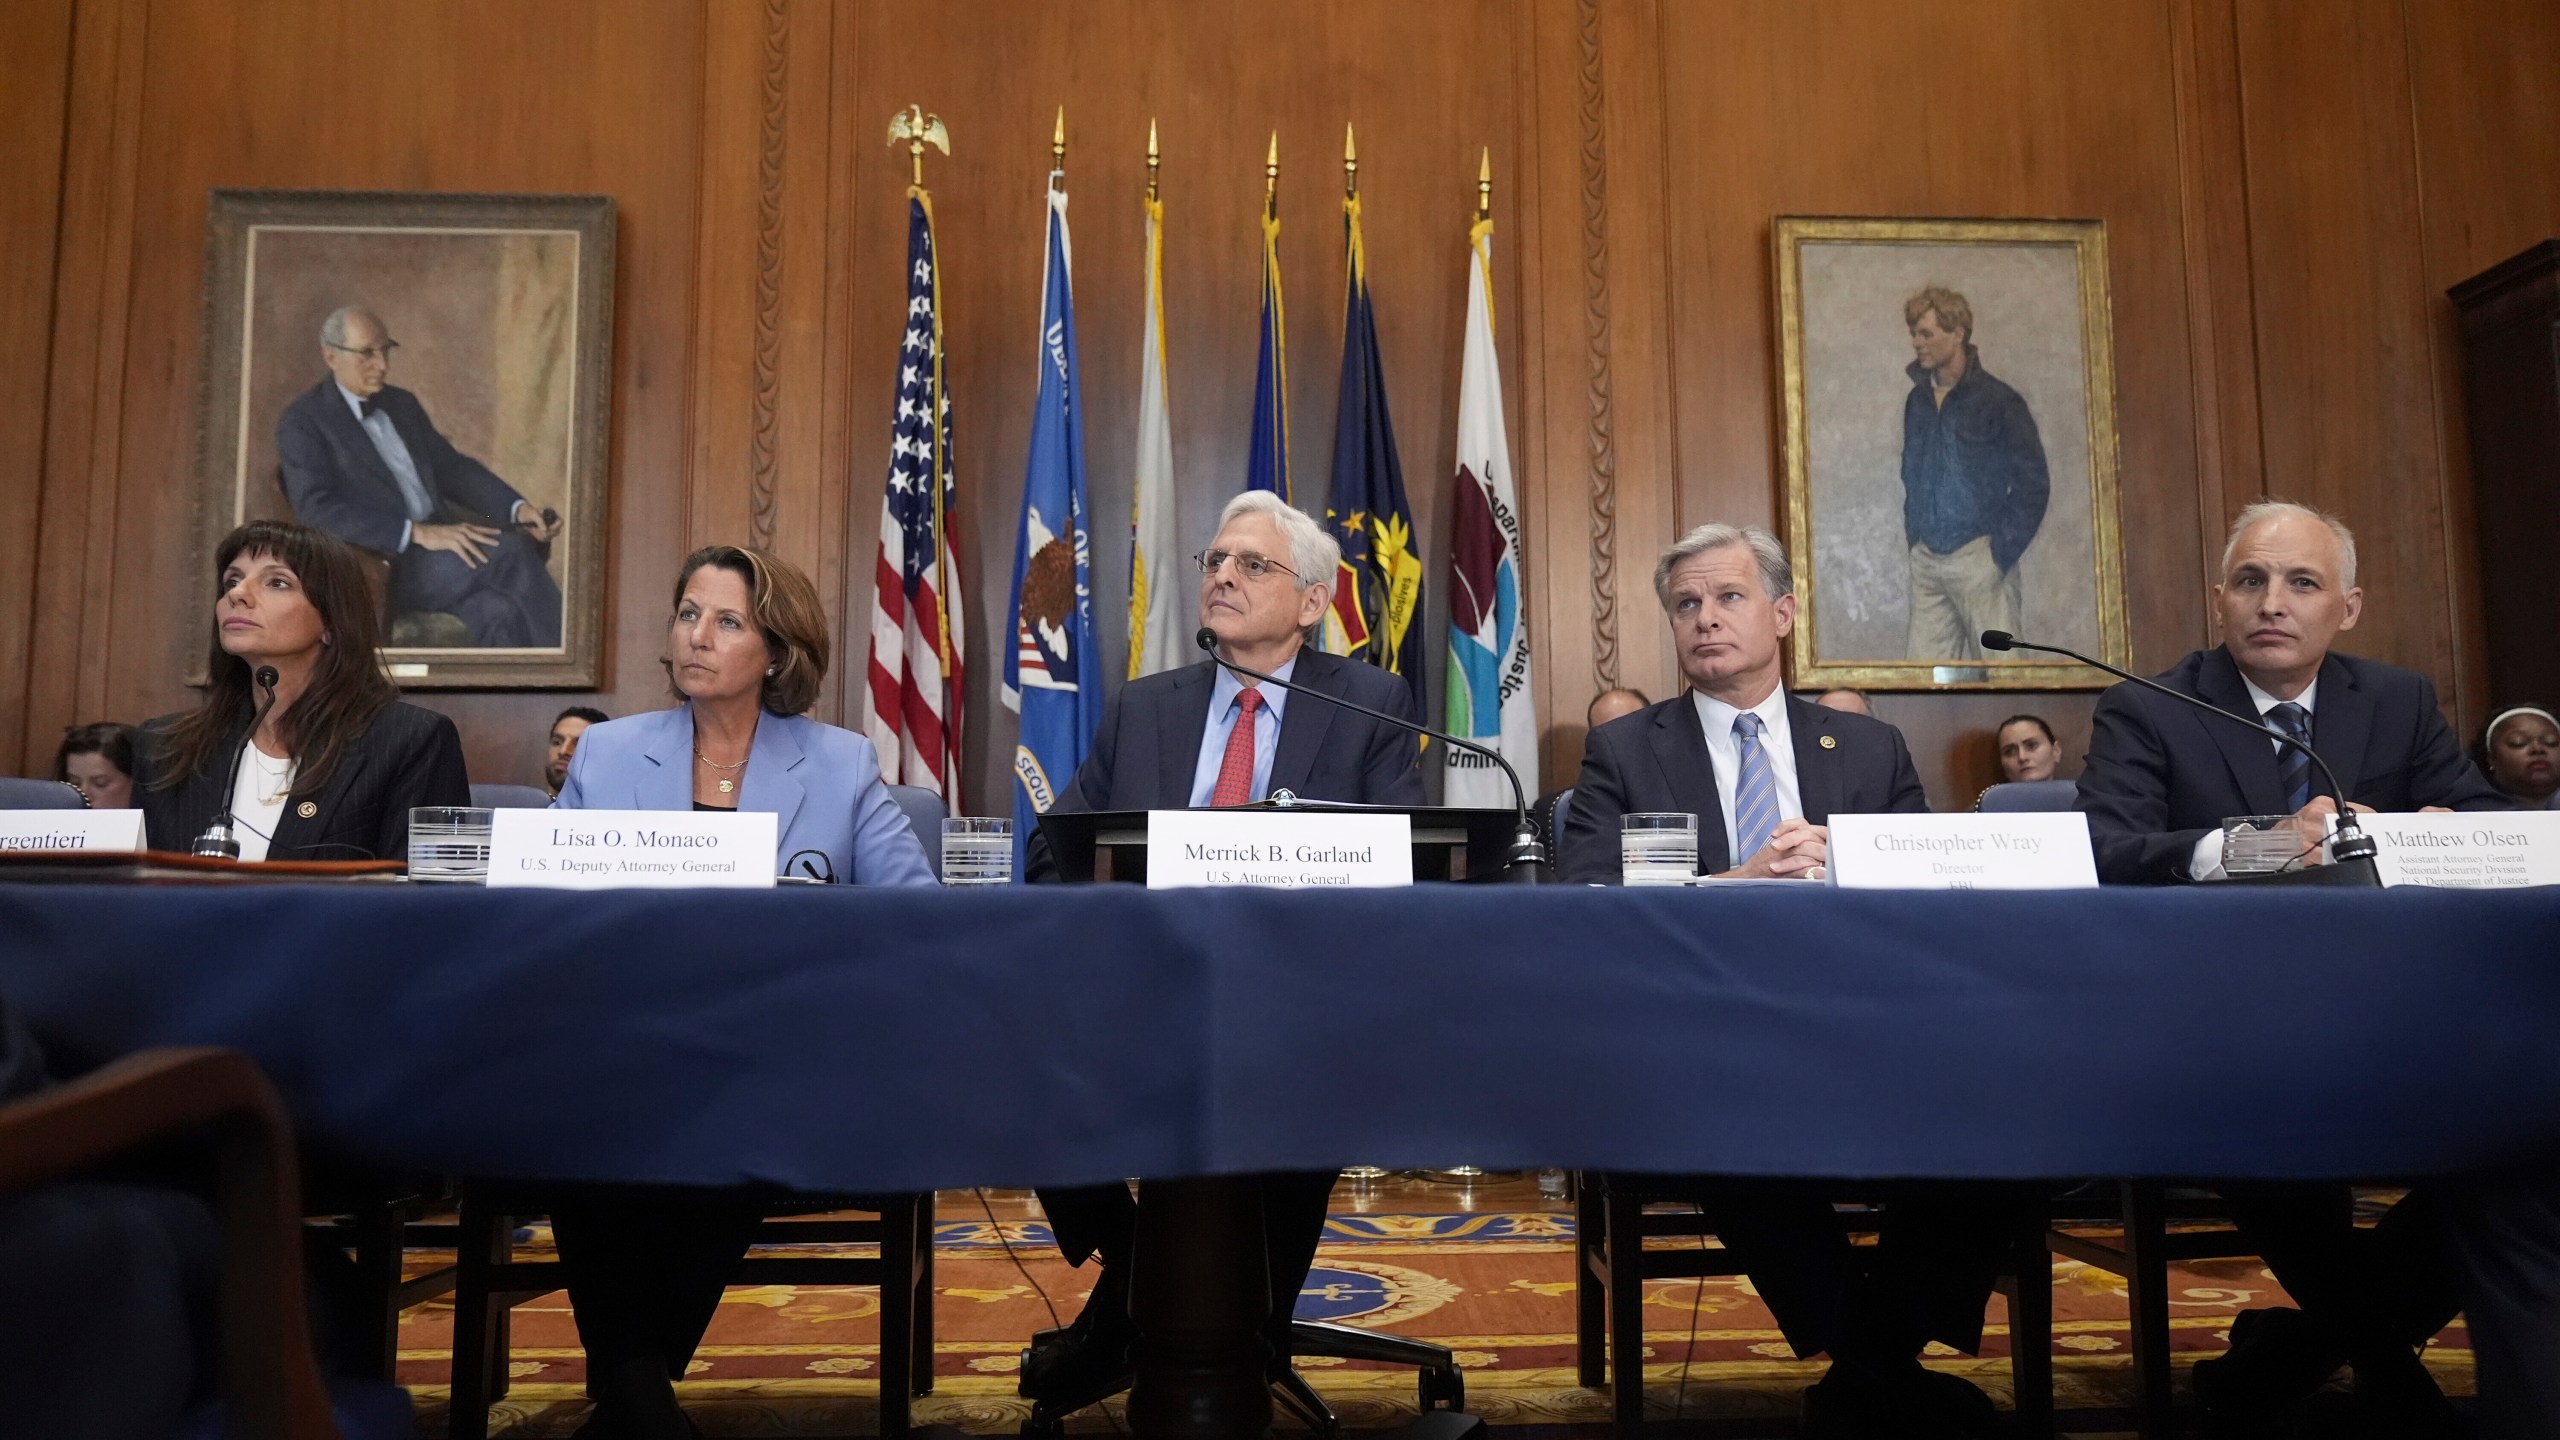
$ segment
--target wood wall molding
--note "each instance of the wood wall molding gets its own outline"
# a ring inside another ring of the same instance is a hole
[[[757,239],[750,487],[750,534],[755,545],[770,549],[775,535],[782,273],[783,192],[788,144],[788,65],[790,45],[790,12],[785,0],[764,0],[763,58],[758,156]]]
[[[1611,372],[1607,160],[1600,0],[1579,0],[1577,11],[1577,129],[1581,167],[1583,322],[1589,505],[1589,586],[1592,603],[1592,668],[1595,690],[1617,687],[1619,681],[1616,610],[1616,453]]]

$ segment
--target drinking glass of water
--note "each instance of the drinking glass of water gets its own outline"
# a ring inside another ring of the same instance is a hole
[[[1695,874],[1697,866],[1697,817],[1691,813],[1641,812],[1622,815],[1622,883],[1629,886],[1685,884]]]
[[[416,807],[410,811],[408,876],[413,882],[486,884],[489,867],[494,811],[484,807]]]
[[[942,822],[942,878],[946,886],[1004,885],[1012,881],[1014,841],[1011,818],[949,817]]]

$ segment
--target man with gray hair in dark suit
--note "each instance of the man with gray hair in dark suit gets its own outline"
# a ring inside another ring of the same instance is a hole
[[[390,560],[390,601],[395,613],[449,613],[463,620],[476,647],[551,648],[562,643],[562,596],[546,565],[549,547],[562,528],[556,513],[539,510],[479,461],[461,453],[437,429],[414,394],[386,383],[391,354],[398,348],[380,317],[358,306],[334,310],[320,327],[321,357],[331,376],[286,406],[275,433],[285,493],[297,520]]]
[[[1686,812],[1698,817],[1698,871],[1733,878],[1818,878],[1824,870],[1832,814],[1925,812],[1927,800],[1901,733],[1874,718],[1810,704],[1783,690],[1781,645],[1797,618],[1792,572],[1782,545],[1764,528],[1709,524],[1689,531],[1660,558],[1654,578],[1688,690],[1592,730],[1563,829],[1562,864],[1568,880],[1614,882],[1619,874],[1621,816],[1639,812]],[[1996,1432],[1992,1401],[1963,1378],[1925,1369],[1917,1357],[1931,1341],[1977,1350],[1988,1297],[2008,1241],[2031,1221],[2026,1198],[2011,1187],[1956,1183],[1861,1187],[1856,1198],[1882,1198],[1879,1244],[1856,1251],[1833,1213],[1834,1186],[1816,1182],[1699,1176],[1667,1187],[1686,1192],[1751,1279],[1798,1355],[1828,1354],[1832,1369],[1804,1394],[1806,1436],[1956,1437]]]

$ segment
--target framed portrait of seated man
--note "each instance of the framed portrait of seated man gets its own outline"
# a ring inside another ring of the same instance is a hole
[[[249,519],[289,520],[336,535],[366,557],[383,611],[387,670],[402,688],[586,688],[598,684],[604,595],[615,209],[608,197],[217,190],[210,195],[195,545],[205,566],[222,535]]]
[[[1791,639],[1792,684],[1802,687],[2021,689],[2100,687],[2108,678],[2092,668],[1982,648],[1979,635],[1994,629],[2129,664],[2120,538],[2113,360],[2104,223],[2093,220],[1980,220],[1782,217],[1773,223],[1789,548],[1798,561],[1802,613]]]

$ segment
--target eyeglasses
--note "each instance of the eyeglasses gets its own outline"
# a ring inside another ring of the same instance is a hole
[[[1298,572],[1269,558],[1253,552],[1235,552],[1213,549],[1194,556],[1195,561],[1204,575],[1213,575],[1227,562],[1232,560],[1245,579],[1261,580],[1274,570],[1297,578]]]
[[[393,352],[400,348],[398,342],[386,339],[379,346],[363,348],[352,347],[332,342],[323,342],[331,349],[366,360],[380,360],[387,363]]]

